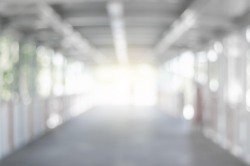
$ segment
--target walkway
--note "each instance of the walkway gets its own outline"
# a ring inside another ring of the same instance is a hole
[[[190,134],[187,122],[180,120],[168,117],[164,113],[152,108],[137,109],[129,108],[110,107],[110,108],[95,109],[84,114],[78,118],[68,123],[27,146],[6,159],[0,163],[1,166],[245,166],[245,165],[217,146],[198,134]]]

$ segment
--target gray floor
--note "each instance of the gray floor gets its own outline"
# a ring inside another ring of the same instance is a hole
[[[152,108],[137,109],[133,108],[120,108],[108,108],[96,109],[88,112],[76,119],[59,128],[15,153],[1,162],[0,166],[244,166],[244,164],[198,134],[190,132],[189,124],[181,120],[168,117],[164,113]]]

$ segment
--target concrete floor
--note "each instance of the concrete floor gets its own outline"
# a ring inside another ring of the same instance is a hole
[[[78,118],[62,126],[3,160],[0,164],[2,166],[245,166],[244,164],[199,134],[190,132],[189,124],[183,120],[171,118],[156,109],[151,108],[117,108],[109,108],[95,109],[84,114]]]

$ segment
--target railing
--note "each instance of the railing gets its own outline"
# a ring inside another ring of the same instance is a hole
[[[44,99],[40,98],[35,98],[30,102],[23,102],[19,100],[4,102],[1,103],[0,118],[0,159],[6,156],[17,149],[25,145],[36,138],[42,135],[48,131],[62,124],[73,117],[76,116],[89,109],[93,106],[90,98],[88,94],[82,95],[75,95],[56,97],[52,97]]]

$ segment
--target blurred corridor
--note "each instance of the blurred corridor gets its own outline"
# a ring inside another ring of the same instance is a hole
[[[238,166],[250,163],[250,19],[250,0],[244,0],[69,0],[0,0],[0,166],[8,166],[23,165],[27,166],[74,165],[141,166],[139,165],[202,166],[210,165],[219,166]]]

